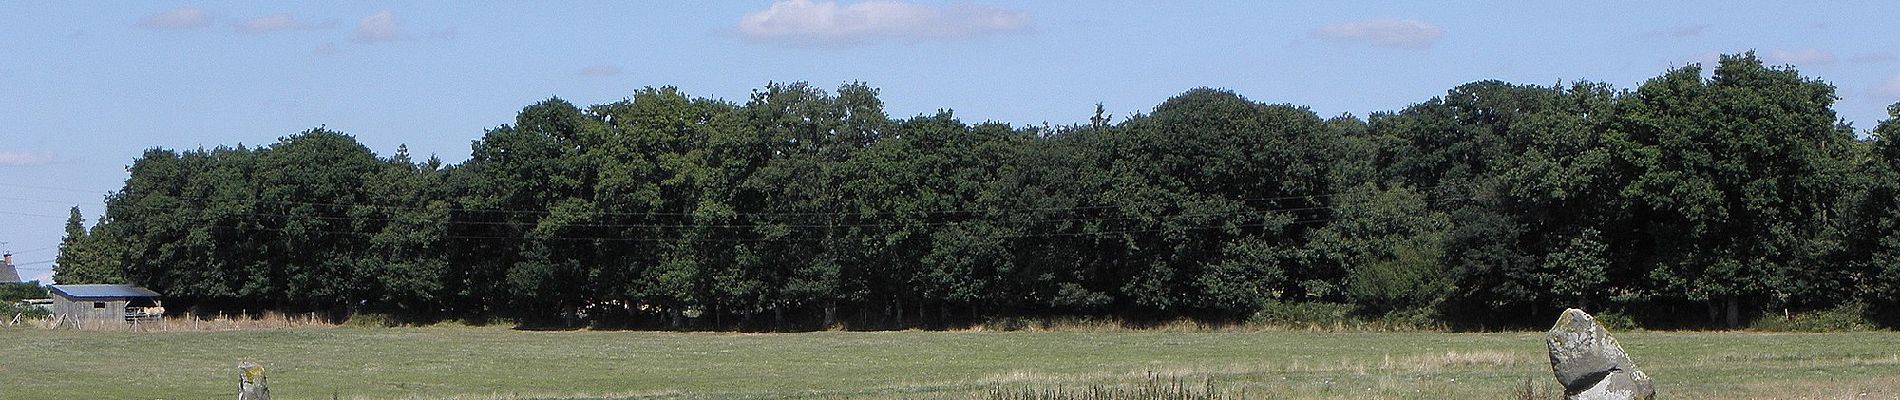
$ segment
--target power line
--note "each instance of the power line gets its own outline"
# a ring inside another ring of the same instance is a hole
[[[73,205],[84,203],[90,203],[95,201],[72,202],[57,200],[38,199],[30,198],[25,198],[6,196],[0,196],[0,199],[44,203],[52,204]]]
[[[108,194],[114,191],[94,191],[64,187],[53,187],[14,183],[5,183],[4,186],[11,188],[26,188],[48,190],[63,191],[79,193],[98,194]]]
[[[8,211],[0,211],[0,214],[16,215],[25,216],[37,217],[56,218],[65,218],[68,216],[58,216],[41,214],[33,213],[27,213]]]
[[[55,249],[59,247],[57,244],[53,246],[49,246],[43,247],[27,250],[13,252],[14,255],[23,254]]]

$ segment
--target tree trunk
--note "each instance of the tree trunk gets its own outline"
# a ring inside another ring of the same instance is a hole
[[[1736,328],[1740,327],[1739,305],[1739,298],[1736,296],[1728,296],[1726,302],[1726,316],[1728,327],[1732,328]]]

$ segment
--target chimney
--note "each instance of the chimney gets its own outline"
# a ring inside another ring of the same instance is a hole
[[[21,281],[12,261],[12,256],[10,252],[6,252],[4,256],[4,263],[0,263],[0,283],[15,283]]]

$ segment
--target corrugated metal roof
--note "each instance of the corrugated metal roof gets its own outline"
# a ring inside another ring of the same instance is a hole
[[[112,284],[89,284],[85,285],[51,285],[53,291],[67,297],[78,298],[108,298],[131,297],[161,297],[158,293],[145,288],[128,285]]]

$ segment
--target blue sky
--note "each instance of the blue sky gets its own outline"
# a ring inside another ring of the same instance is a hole
[[[776,2],[357,2],[0,2],[0,241],[15,253],[24,277],[47,280],[68,207],[79,205],[90,223],[102,210],[101,197],[124,183],[124,166],[146,149],[268,144],[285,135],[320,125],[352,134],[382,155],[406,143],[414,153],[460,163],[484,130],[508,122],[521,107],[555,95],[583,105],[618,101],[642,86],[676,85],[691,95],[739,100],[769,81],[809,81],[825,88],[856,80],[881,88],[890,115],[901,117],[950,108],[967,121],[1064,124],[1086,121],[1098,101],[1118,116],[1141,112],[1186,89],[1203,86],[1227,88],[1259,101],[1305,105],[1323,115],[1395,110],[1483,78],[1539,85],[1590,79],[1628,89],[1677,65],[1712,62],[1718,54],[1755,50],[1772,64],[1789,64],[1839,87],[1838,112],[1860,130],[1870,129],[1900,97],[1900,29],[1891,25],[1900,3],[1888,2],[1480,2],[1162,2],[1142,1],[1028,2],[900,0]]]

